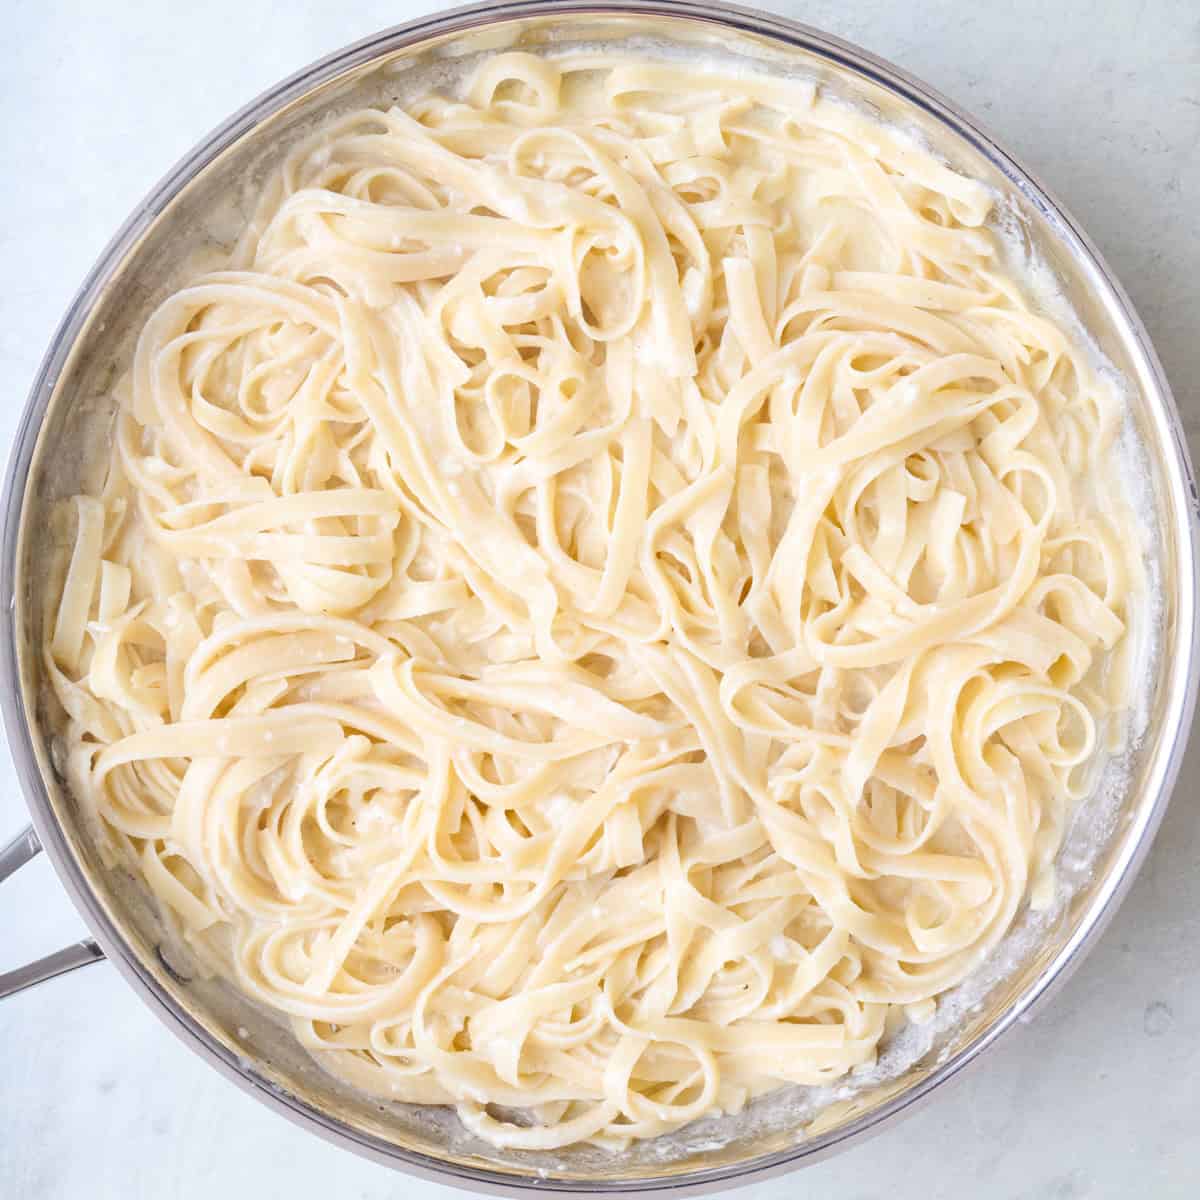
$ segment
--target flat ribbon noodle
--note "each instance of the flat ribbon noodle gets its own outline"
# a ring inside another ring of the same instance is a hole
[[[257,1001],[285,1015],[323,1066],[387,1099],[454,1104],[469,1129],[500,1146],[536,1149],[652,1137],[785,1084],[824,1084],[872,1061],[897,1015],[924,1016],[989,953],[1025,902],[1046,903],[1064,827],[1129,688],[1119,668],[1140,573],[1129,514],[1108,476],[1120,405],[1065,332],[1034,312],[1000,266],[985,188],[803,83],[743,79],[651,61],[510,53],[486,58],[461,94],[343,115],[292,146],[225,264],[177,289],[148,319],[123,383],[104,486],[63,506],[44,661],[63,716],[64,770],[117,856],[127,852],[178,933]]]

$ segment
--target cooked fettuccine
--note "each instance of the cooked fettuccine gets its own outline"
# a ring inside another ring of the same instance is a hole
[[[45,663],[62,710],[65,772],[119,856],[130,855],[176,931],[255,1000],[283,1015],[326,1068],[388,1099],[455,1105],[466,1126],[501,1147],[615,1146],[667,1131],[785,1084],[823,1084],[869,1062],[897,1022],[924,1019],[1000,940],[1021,906],[1053,896],[1055,852],[1125,701],[1126,626],[1140,566],[1110,463],[1122,408],[1063,328],[1032,309],[1001,263],[985,188],[806,85],[630,59],[505,54],[485,59],[459,95],[341,116],[289,150],[221,269],[190,279],[148,318],[122,384],[103,486],[62,507],[64,554],[46,621]]]

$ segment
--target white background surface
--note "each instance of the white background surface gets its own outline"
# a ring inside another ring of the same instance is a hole
[[[834,1160],[740,1194],[765,1199],[819,1197],[823,1200],[1196,1198],[1200,1191],[1200,756],[1192,754],[1155,848],[1132,894],[1096,950],[1047,1013],[1003,1042],[922,1112]],[[189,3],[6,0],[0,52],[0,381],[0,448],[6,453],[32,376],[60,314],[107,238],[156,179],[213,125],[277,79],[347,42],[437,7],[400,0],[205,0]],[[1200,8],[1196,0],[1113,1],[993,0],[785,0],[764,5],[849,38],[911,70],[977,115],[1076,213],[1131,292],[1173,381],[1197,457],[1200,435]],[[318,1142],[235,1089],[165,1032],[108,966],[101,964],[0,1004],[0,1198],[161,1200],[221,1197],[451,1200],[458,1192],[405,1179]],[[79,937],[83,929],[43,857],[0,891],[0,969]],[[26,823],[24,806],[0,747],[0,842]]]

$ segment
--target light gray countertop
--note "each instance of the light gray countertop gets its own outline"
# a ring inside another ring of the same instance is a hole
[[[1162,831],[1132,894],[1088,961],[1039,1020],[1013,1033],[922,1111],[836,1159],[743,1193],[766,1200],[812,1196],[825,1200],[1187,1198],[1200,1197],[1200,760],[1191,753]],[[405,0],[205,0],[198,5],[129,0],[8,0],[0,53],[0,257],[5,279],[0,291],[0,446],[8,448],[37,363],[66,304],[111,233],[167,167],[230,112],[276,80],[340,45],[437,7]],[[853,40],[921,77],[975,114],[1072,209],[1130,291],[1173,381],[1197,458],[1200,447],[1200,4],[1195,0],[923,0],[788,0],[764,5]],[[395,1175],[321,1143],[233,1088],[166,1032],[106,964],[0,1003],[0,1196],[27,1199],[195,1200],[218,1196],[451,1199],[455,1192]],[[83,927],[42,858],[0,890],[0,970],[79,937]],[[0,842],[27,821],[4,749],[0,749]]]

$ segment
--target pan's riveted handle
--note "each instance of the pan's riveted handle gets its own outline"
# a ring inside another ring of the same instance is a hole
[[[104,955],[98,944],[90,938],[73,944],[45,957],[18,968],[0,973],[0,999],[14,994],[49,979],[102,959]],[[5,879],[38,854],[42,848],[34,828],[29,826],[0,850],[0,882]]]

